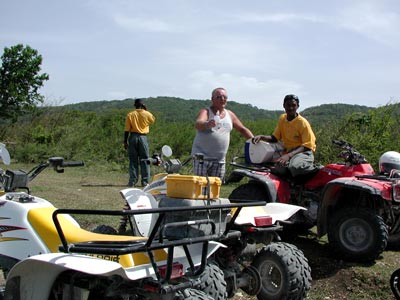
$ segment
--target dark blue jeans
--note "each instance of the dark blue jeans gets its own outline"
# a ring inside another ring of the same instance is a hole
[[[136,184],[138,180],[139,166],[140,166],[141,179],[141,183],[143,186],[149,183],[150,177],[150,165],[142,159],[149,159],[149,149],[147,137],[148,136],[135,133],[130,133],[128,145],[129,170],[129,184]]]

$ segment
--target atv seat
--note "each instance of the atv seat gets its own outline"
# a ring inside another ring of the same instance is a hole
[[[296,185],[302,185],[309,181],[310,180],[318,173],[321,168],[320,166],[315,166],[315,168],[311,171],[305,174],[300,175],[295,177],[292,176],[288,170],[285,175],[283,175],[275,170],[274,168],[271,168],[271,173],[287,180],[287,181]]]
[[[308,173],[298,176],[294,177],[290,177],[289,181],[297,185],[301,185],[304,184],[310,180],[318,173],[320,169],[319,167],[315,167],[313,170]]]
[[[148,239],[144,237],[101,234],[92,232],[82,229],[73,219],[66,215],[59,215],[58,219],[66,239],[70,243],[99,242],[108,242],[118,244],[127,243],[140,245]],[[61,244],[61,240],[52,219],[52,214],[56,209],[53,207],[45,207],[41,208],[31,209],[28,214],[28,220],[32,226],[39,235],[46,246],[52,253],[59,252],[59,245]],[[127,267],[129,266],[149,263],[149,259],[145,253],[135,253],[131,255],[125,255],[118,257],[113,257],[108,259],[118,259],[120,264]],[[166,257],[166,253],[162,250],[156,250],[160,251],[160,255]],[[94,256],[102,258],[101,255],[94,255]]]

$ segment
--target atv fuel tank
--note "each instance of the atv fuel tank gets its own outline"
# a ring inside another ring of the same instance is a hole
[[[309,189],[314,189],[323,186],[332,180],[337,178],[344,177],[351,177],[359,175],[374,175],[374,170],[370,164],[362,164],[350,166],[346,166],[345,164],[329,164],[324,167],[309,181],[304,186]]]

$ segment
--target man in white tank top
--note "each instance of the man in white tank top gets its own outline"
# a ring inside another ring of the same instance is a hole
[[[198,114],[195,125],[196,133],[192,148],[192,155],[199,154],[204,155],[204,161],[194,160],[193,167],[195,175],[204,176],[211,176],[220,177],[223,181],[225,173],[225,158],[229,147],[230,137],[230,133],[233,128],[240,132],[246,139],[252,138],[254,135],[249,129],[245,127],[236,115],[231,111],[226,109],[228,96],[226,90],[220,87],[213,90],[211,98],[212,104],[210,107],[201,109]]]

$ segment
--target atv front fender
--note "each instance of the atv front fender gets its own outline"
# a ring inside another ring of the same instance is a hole
[[[152,194],[146,192],[136,188],[128,188],[120,191],[121,196],[122,196],[131,210],[142,209],[146,209],[157,208],[158,204],[156,200]],[[149,232],[153,229],[159,214],[153,213],[155,214],[139,214],[132,216],[134,220],[140,235],[143,236],[147,236]]]
[[[246,177],[257,182],[262,186],[265,188],[267,203],[273,202],[277,202],[277,189],[274,182],[269,178],[263,174],[261,173],[257,173],[253,171],[244,169],[234,169],[228,178],[227,182],[238,182],[245,177]]]
[[[343,199],[340,197],[342,189],[354,190],[376,196],[381,196],[381,190],[376,187],[377,186],[372,185],[367,181],[360,180],[355,177],[344,177],[336,179],[329,182],[324,188],[321,195],[321,201],[319,209],[318,214],[317,226],[318,236],[321,237],[327,233],[328,225],[328,220],[330,212],[334,212],[335,209],[339,206],[351,205],[352,204],[345,199]]]

